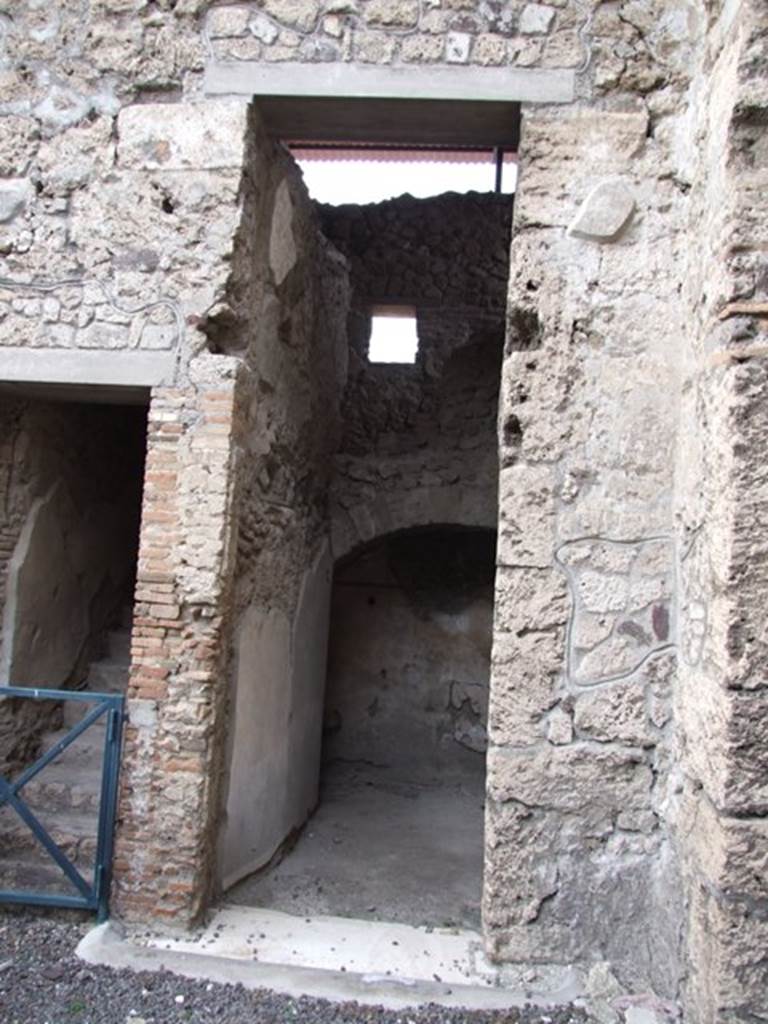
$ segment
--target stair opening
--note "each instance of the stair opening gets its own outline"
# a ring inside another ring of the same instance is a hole
[[[86,691],[96,693],[125,693],[128,680],[133,593],[135,588],[146,438],[146,410],[143,406],[42,400],[20,396],[3,407],[0,427],[14,449],[13,473],[6,478],[6,516],[0,562],[2,629],[0,705],[0,769],[11,780],[51,748],[93,708],[91,702],[39,701],[2,697],[3,686]],[[106,719],[102,717],[24,787],[21,794],[46,829],[84,875],[94,868]],[[0,807],[0,888],[70,893],[72,885],[12,809]]]

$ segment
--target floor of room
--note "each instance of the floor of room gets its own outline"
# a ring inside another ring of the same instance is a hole
[[[240,882],[225,895],[227,904],[267,908],[299,915],[330,915],[438,927],[479,928],[482,877],[484,780],[480,775],[438,784],[420,784],[401,780],[393,769],[336,762],[323,771],[320,804],[292,847],[278,862]]]

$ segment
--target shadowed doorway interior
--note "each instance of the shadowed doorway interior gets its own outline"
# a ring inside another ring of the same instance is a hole
[[[438,926],[479,924],[483,847],[486,722],[493,600],[495,533],[491,530],[433,527],[396,533],[367,545],[336,567],[333,589],[320,796],[320,804],[291,849],[273,867],[242,882],[227,895],[229,901],[305,914],[334,914]]]

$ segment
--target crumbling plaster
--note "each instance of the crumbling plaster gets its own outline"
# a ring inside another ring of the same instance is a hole
[[[688,231],[699,253],[692,250],[684,296],[688,312],[677,468],[677,524],[680,580],[681,640],[676,712],[681,723],[684,783],[681,818],[687,841],[682,857],[689,901],[687,998],[692,1020],[735,1021],[765,1014],[768,979],[764,960],[767,834],[765,734],[765,563],[762,530],[764,495],[766,381],[764,367],[768,322],[759,312],[765,294],[766,94],[765,69],[768,58],[768,16],[761,5],[738,11],[725,9],[704,55],[709,74],[696,82],[692,109],[702,146],[690,156],[691,192]],[[741,315],[730,314],[733,303],[743,303]]]
[[[491,696],[485,911],[488,948],[501,959],[612,961],[623,983],[683,1000],[687,1020],[707,1024],[766,1014],[764,968],[752,952],[763,948],[764,855],[762,506],[764,320],[756,313],[714,320],[732,302],[764,302],[765,14],[758,0],[526,4],[482,5],[385,0],[344,4],[163,2],[0,3],[0,327],[6,347],[19,338],[43,351],[96,343],[97,351],[138,350],[159,338],[178,359],[173,386],[155,389],[152,404],[117,864],[117,911],[134,916],[193,921],[213,890],[216,827],[221,805],[226,701],[237,615],[257,598],[238,577],[239,508],[247,508],[249,449],[266,427],[254,383],[235,242],[242,221],[247,104],[204,95],[206,63],[321,63],[340,68],[367,63],[383,68],[570,69],[577,77],[577,100],[568,107],[524,107],[520,194],[516,206],[500,425],[499,548]],[[291,240],[272,249],[271,270],[290,287]],[[613,211],[590,210],[606,181],[627,200]],[[303,539],[288,548],[297,565],[308,551]],[[388,524],[374,522],[353,534],[363,539]],[[657,567],[640,569],[651,551]]]

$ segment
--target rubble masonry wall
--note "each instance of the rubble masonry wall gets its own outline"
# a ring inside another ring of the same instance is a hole
[[[25,0],[0,7],[0,276],[3,346],[102,352],[164,345],[176,368],[152,400],[116,882],[119,913],[184,923],[198,917],[213,890],[236,589],[237,464],[252,382],[241,336],[232,255],[241,218],[247,126],[245,103],[205,95],[203,73],[213,60],[437,67],[571,68],[577,73],[577,97],[569,106],[524,108],[520,194],[516,205],[500,436],[499,563],[491,692],[485,926],[490,951],[500,959],[612,961],[622,982],[675,998],[683,971],[688,1016],[708,1022],[764,1012],[764,978],[738,934],[749,909],[749,948],[760,945],[764,843],[761,794],[762,492],[762,320],[734,315],[713,335],[707,325],[730,301],[764,301],[766,283],[758,272],[764,187],[758,187],[764,98],[764,14],[758,0],[549,3],[392,0],[263,0],[259,3]],[[706,656],[674,669],[680,646],[701,633],[699,605],[706,607]],[[692,522],[702,547],[689,555],[680,530]],[[698,287],[703,239],[714,284]],[[702,457],[682,446],[677,442],[699,431]],[[707,513],[700,531],[692,509]]]

